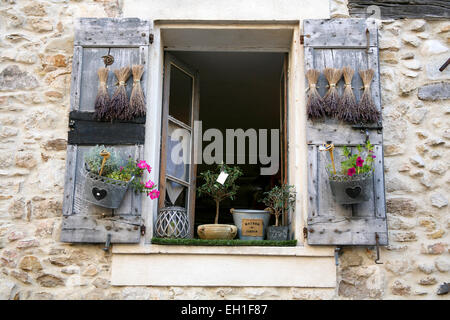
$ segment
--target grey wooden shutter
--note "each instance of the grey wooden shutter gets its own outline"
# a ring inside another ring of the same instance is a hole
[[[149,64],[147,60],[150,35],[150,22],[133,18],[82,18],[76,21],[72,73],[69,127],[63,207],[63,217],[61,235],[61,242],[90,243],[105,243],[109,237],[112,243],[139,243],[141,232],[141,195],[129,189],[120,207],[114,210],[92,205],[82,199],[81,194],[83,180],[80,171],[84,161],[84,154],[93,146],[102,144],[112,146],[124,156],[128,155],[142,159],[145,127],[145,119],[136,119],[128,123],[92,121],[92,115],[98,84],[97,69],[104,66],[102,56],[110,54],[114,57],[114,62],[109,68],[108,89],[111,96],[115,87],[116,78],[111,70],[134,64],[146,65],[142,80],[142,87],[145,92]],[[128,97],[132,87],[132,76],[127,83]]]
[[[307,240],[310,245],[375,245],[377,236],[381,245],[387,245],[388,241],[385,205],[382,123],[371,125],[367,128],[345,124],[333,119],[327,119],[320,121],[307,121],[308,163],[308,201]],[[371,68],[375,70],[375,74],[371,87],[373,97],[377,106],[381,111],[380,81],[378,60],[378,44],[377,27],[374,20],[356,19],[334,19],[332,20],[304,20],[305,66],[306,70],[314,68],[320,71],[327,67],[341,68],[345,66],[349,66],[355,69],[352,86],[358,101],[361,95],[362,82],[358,74],[358,70]],[[356,145],[365,143],[366,133],[374,147],[376,158],[371,197],[366,203],[351,205],[340,205],[335,202],[331,193],[325,166],[329,163],[329,153],[319,151],[319,146],[330,140],[336,147],[334,158],[338,158],[343,146],[355,147]],[[322,73],[318,81],[319,93],[323,96],[327,89],[327,82]],[[342,93],[343,81],[340,81],[338,91]]]

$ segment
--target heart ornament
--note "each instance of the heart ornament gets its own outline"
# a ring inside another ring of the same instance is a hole
[[[94,197],[97,201],[99,201],[105,198],[107,194],[107,191],[103,189],[99,189],[95,187],[92,189],[92,193]]]
[[[346,194],[350,197],[354,199],[358,197],[360,194],[362,190],[361,187],[357,186],[352,188],[350,187],[345,189]]]

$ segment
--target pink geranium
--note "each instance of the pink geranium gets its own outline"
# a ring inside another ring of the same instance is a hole
[[[149,195],[152,200],[158,198],[160,194],[159,190],[154,190],[150,191],[148,195]]]
[[[347,170],[349,171],[347,172],[348,176],[352,176],[356,173],[356,169],[353,167]]]
[[[153,181],[149,180],[145,185],[145,188],[150,189],[154,187],[155,183]]]
[[[137,164],[137,166],[142,169],[148,168],[147,167],[148,165],[145,160],[140,160]]]
[[[150,173],[152,168],[151,167],[149,164],[147,164],[145,160],[140,160],[137,164],[137,166],[141,169],[148,169],[146,170]]]
[[[356,166],[361,167],[363,166],[364,160],[360,157],[359,156],[356,160]]]

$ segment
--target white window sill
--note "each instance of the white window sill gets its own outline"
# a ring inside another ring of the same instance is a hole
[[[192,246],[170,245],[144,244],[132,245],[115,244],[112,248],[112,254],[169,254],[204,255],[245,255],[268,256],[278,256],[327,257],[334,256],[334,247],[315,247],[307,246],[285,247],[273,247],[251,246],[234,247],[218,246]]]

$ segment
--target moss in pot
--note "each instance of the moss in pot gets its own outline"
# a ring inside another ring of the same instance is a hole
[[[282,184],[284,185],[280,186],[276,186],[269,191],[264,193],[265,197],[261,201],[269,208],[271,213],[275,215],[275,226],[269,226],[267,230],[267,240],[288,240],[288,226],[280,226],[280,217],[291,210],[295,208],[295,202],[296,198],[295,194],[294,186]]]
[[[219,164],[214,171],[209,170],[205,172],[200,173],[201,178],[204,182],[197,190],[198,196],[206,195],[212,198],[215,203],[216,210],[215,215],[214,224],[210,224],[198,225],[197,232],[201,239],[232,239],[236,236],[237,230],[236,225],[219,224],[219,214],[220,202],[228,198],[233,200],[239,188],[235,182],[243,174],[240,168],[236,166],[234,167],[230,167],[224,164]],[[224,173],[228,175],[223,183],[218,182],[219,176]]]

